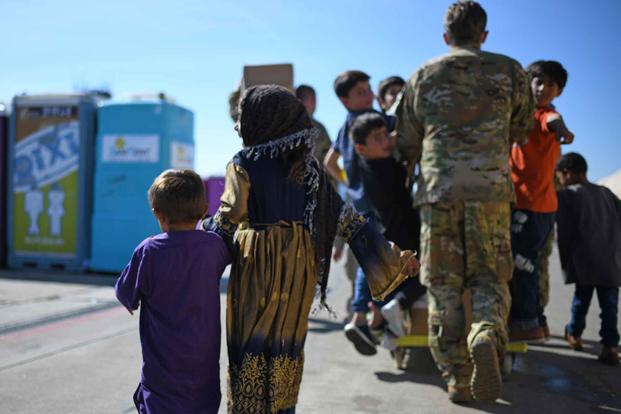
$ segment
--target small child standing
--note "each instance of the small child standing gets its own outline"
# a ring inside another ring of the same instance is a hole
[[[130,261],[118,279],[115,290],[117,298],[131,313],[140,306],[140,333],[143,360],[141,380],[134,395],[134,402],[139,413],[217,413],[221,397],[219,378],[219,360],[221,339],[219,282],[225,267],[231,260],[229,251],[224,241],[216,233],[197,230],[197,224],[206,211],[203,182],[197,174],[190,170],[167,170],[157,177],[148,191],[150,205],[163,233],[147,238],[136,248]]]
[[[559,204],[556,218],[557,224],[559,254],[566,284],[575,283],[575,292],[572,304],[572,314],[570,323],[565,327],[565,337],[571,347],[576,350],[582,350],[581,335],[586,325],[585,320],[594,290],[596,291],[601,311],[601,325],[600,334],[603,347],[599,357],[601,362],[611,365],[619,364],[618,348],[619,338],[617,323],[619,288],[621,284],[621,202],[608,188],[589,182],[587,178],[587,164],[585,159],[577,153],[568,153],[562,157],[556,169],[557,176],[563,189],[558,193]]]
[[[516,196],[516,202],[512,212],[511,241],[515,265],[512,278],[509,284],[512,298],[509,322],[509,341],[541,342],[550,336],[546,320],[539,302],[539,274],[537,264],[546,241],[554,225],[554,215],[557,208],[557,197],[554,182],[554,170],[561,153],[560,144],[570,144],[575,137],[567,128],[552,103],[562,93],[567,81],[567,72],[560,63],[553,61],[537,61],[526,67],[531,81],[531,90],[536,102],[535,124],[525,144],[512,146],[510,158],[511,174]]]

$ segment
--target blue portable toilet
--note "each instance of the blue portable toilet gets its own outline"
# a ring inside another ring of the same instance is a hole
[[[85,269],[89,251],[90,233],[93,150],[95,130],[96,98],[88,94],[24,95],[15,97],[10,121],[8,199],[8,267],[68,270],[77,271]]]
[[[136,246],[147,237],[160,232],[159,226],[151,211],[147,197],[148,189],[157,175],[168,168],[193,168],[194,154],[193,113],[189,110],[164,100],[106,104],[100,107],[98,113],[98,131],[96,141],[96,154],[90,267],[92,271],[120,272],[128,262]]]

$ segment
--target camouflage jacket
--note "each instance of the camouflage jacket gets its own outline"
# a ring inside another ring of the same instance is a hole
[[[422,204],[458,200],[510,202],[515,199],[508,160],[511,142],[524,143],[532,126],[533,120],[534,104],[527,75],[517,61],[505,56],[468,48],[453,48],[449,53],[429,61],[416,71],[408,83],[396,106],[398,143],[398,149],[406,161],[419,162],[420,167],[415,204]]]

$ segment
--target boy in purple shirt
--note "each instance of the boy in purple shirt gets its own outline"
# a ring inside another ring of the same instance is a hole
[[[131,260],[118,279],[115,290],[117,298],[131,313],[140,306],[140,333],[143,361],[141,380],[134,395],[134,402],[139,413],[217,413],[221,397],[219,378],[219,360],[221,339],[219,281],[225,267],[230,261],[230,254],[225,243],[217,234],[196,229],[197,223],[207,210],[202,179],[192,170],[167,170],[157,177],[148,191],[149,202],[163,232],[144,240],[135,250]]]

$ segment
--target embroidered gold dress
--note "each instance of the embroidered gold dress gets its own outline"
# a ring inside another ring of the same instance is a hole
[[[304,359],[303,349],[308,327],[308,317],[319,280],[316,259],[314,232],[321,232],[322,218],[312,216],[322,210],[316,206],[322,201],[316,195],[328,181],[320,179],[324,173],[312,156],[307,155],[304,179],[301,183],[289,178],[289,166],[281,155],[283,151],[309,142],[313,135],[306,132],[249,148],[239,152],[227,166],[225,188],[217,214],[204,223],[204,227],[213,229],[233,241],[234,258],[227,291],[227,336],[229,365],[228,412],[233,413],[263,413],[294,412],[302,376]],[[358,214],[339,200],[341,212],[337,211],[335,217],[338,233],[351,245],[367,275],[372,293],[380,298],[388,294],[407,277],[401,272],[404,261],[409,256],[390,245]]]

